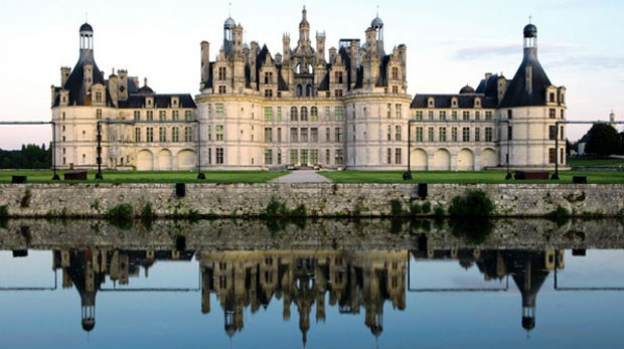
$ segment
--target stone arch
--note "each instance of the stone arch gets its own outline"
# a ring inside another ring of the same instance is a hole
[[[192,170],[196,168],[196,152],[189,149],[185,149],[178,152],[177,157],[177,170]]]
[[[484,149],[482,153],[480,158],[481,168],[483,169],[489,167],[494,167],[498,166],[498,160],[496,151],[490,148],[486,148],[488,149]]]
[[[416,150],[412,150],[411,159],[411,167],[413,170],[417,170],[424,171],[428,169],[428,155],[424,149],[414,149]]]
[[[142,150],[137,153],[137,160],[136,167],[138,171],[153,171],[154,169],[154,157],[151,151],[147,150]]]
[[[159,152],[158,157],[158,170],[164,171],[168,171],[173,169],[173,160],[171,151],[167,149],[164,149]]]
[[[451,168],[451,157],[450,152],[446,149],[437,149],[434,156],[434,160],[433,169],[436,170],[449,171]]]
[[[464,149],[460,150],[457,156],[457,170],[462,171],[473,171],[475,167],[475,162],[474,153],[469,149]]]

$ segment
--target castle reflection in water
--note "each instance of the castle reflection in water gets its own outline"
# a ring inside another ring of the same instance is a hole
[[[148,277],[150,268],[155,262],[176,261],[190,261],[195,257],[200,266],[201,311],[206,314],[214,311],[210,295],[215,294],[224,317],[224,330],[230,338],[243,329],[245,309],[250,310],[252,314],[274,302],[281,302],[284,321],[288,321],[294,316],[290,313],[294,308],[305,345],[311,319],[323,323],[326,318],[326,307],[338,307],[340,314],[364,314],[365,324],[374,336],[379,337],[383,331],[384,306],[387,301],[398,312],[406,309],[406,293],[409,289],[409,259],[457,261],[460,268],[468,268],[476,265],[486,281],[502,280],[511,277],[520,291],[522,300],[522,326],[529,331],[535,327],[536,298],[541,286],[552,271],[564,268],[563,251],[550,249],[536,250],[424,249],[420,250],[314,251],[235,251],[199,252],[175,249],[168,251],[107,250],[94,248],[54,250],[53,270],[62,270],[63,288],[75,286],[81,297],[82,326],[85,331],[93,331],[96,318],[96,295],[107,278],[115,285],[128,285],[132,277],[140,277],[141,271]]]

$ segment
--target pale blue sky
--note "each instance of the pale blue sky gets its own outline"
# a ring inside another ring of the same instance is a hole
[[[328,47],[337,46],[340,38],[364,38],[364,32],[376,14],[378,3],[380,16],[385,24],[386,51],[403,42],[408,48],[408,93],[455,93],[467,83],[475,87],[486,72],[501,73],[511,79],[522,59],[522,30],[531,16],[539,31],[539,57],[552,82],[568,87],[568,119],[606,119],[613,108],[619,118],[624,116],[624,51],[620,36],[624,31],[624,2],[613,0],[581,1],[577,0],[473,1],[441,0],[437,1],[379,0],[347,1],[307,0],[308,18],[313,32],[326,31]],[[211,55],[213,59],[221,45],[223,21],[228,17],[229,0],[207,1],[191,0],[138,2],[113,0],[106,1],[84,0],[52,1],[38,0],[1,0],[0,5],[0,44],[4,51],[0,58],[0,90],[1,120],[50,120],[50,85],[60,85],[60,66],[73,67],[78,59],[78,29],[87,16],[95,31],[95,55],[98,66],[108,75],[112,69],[127,69],[132,76],[147,77],[150,85],[156,92],[197,94],[199,83],[199,44],[203,39],[211,42]],[[245,27],[247,43],[253,40],[267,44],[272,54],[282,52],[281,35],[288,31],[295,43],[303,1],[264,1],[232,0],[231,15]],[[50,140],[49,126],[31,128],[1,127],[0,132],[0,149],[15,148],[24,142],[42,143]],[[571,139],[580,138],[587,128],[574,127],[568,132]]]

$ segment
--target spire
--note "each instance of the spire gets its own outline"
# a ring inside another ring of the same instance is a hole
[[[307,11],[304,5],[302,12],[302,19],[299,26],[300,30],[299,46],[309,46],[310,42],[310,34],[309,36],[310,29],[310,25],[307,19]]]

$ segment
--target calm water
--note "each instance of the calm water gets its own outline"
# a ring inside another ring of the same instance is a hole
[[[160,221],[150,226],[112,227],[105,223],[87,221],[58,223],[11,221],[0,227],[0,348],[362,348],[622,348],[624,311],[624,236],[622,223],[615,221],[553,223],[544,221],[496,221],[491,231],[477,242],[453,232],[448,223],[419,224],[416,230],[410,223],[368,222],[328,222],[291,225],[278,232],[256,222],[185,223]]]

